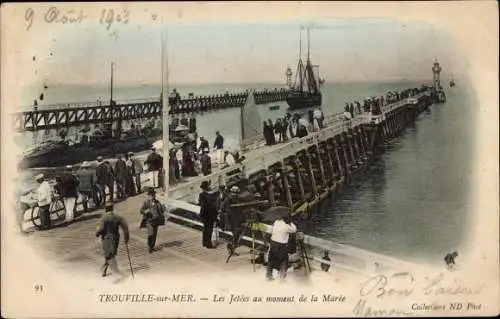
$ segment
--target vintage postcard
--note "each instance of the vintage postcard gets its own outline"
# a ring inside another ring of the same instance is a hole
[[[9,3],[1,6],[1,205],[1,308],[4,318],[68,317],[314,317],[439,316],[493,316],[499,314],[498,95],[498,5],[492,1],[394,2],[211,2]]]

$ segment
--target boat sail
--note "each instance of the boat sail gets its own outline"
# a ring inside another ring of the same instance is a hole
[[[300,40],[299,59],[296,73],[295,82],[288,95],[286,101],[291,110],[301,109],[321,106],[322,98],[320,87],[324,81],[319,78],[319,65],[312,65],[310,57],[309,32],[308,28],[308,48],[307,59],[305,65],[302,59],[301,52],[301,36]]]
[[[263,133],[262,119],[259,113],[255,102],[254,95],[254,90],[250,90],[245,105],[241,107],[240,112],[240,125],[241,129],[240,134],[240,150],[247,150],[257,146],[258,142],[262,141],[262,131]]]

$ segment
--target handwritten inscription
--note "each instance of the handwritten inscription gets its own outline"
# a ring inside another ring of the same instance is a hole
[[[84,10],[79,10],[78,12],[74,10],[70,10],[65,12],[61,12],[57,7],[50,7],[46,12],[44,16],[44,20],[48,23],[59,23],[63,24],[74,23],[80,23],[88,16],[82,11]]]
[[[82,9],[76,10],[61,10],[56,6],[50,6],[40,17],[45,23],[52,24],[79,24],[88,19],[90,19],[86,12]],[[103,9],[98,17],[98,23],[105,26],[107,31],[115,24],[128,24],[130,17],[130,12],[126,9],[117,10],[113,9]],[[30,30],[35,22],[39,13],[29,7],[25,12],[25,16],[24,17],[26,25],[26,30]]]
[[[128,10],[114,11],[116,10],[110,9],[108,10],[104,9],[101,12],[100,20],[99,20],[101,24],[105,24],[106,25],[106,29],[109,30],[112,24],[116,22],[119,23],[127,24],[129,20],[129,14]]]
[[[357,316],[380,316],[403,315],[409,315],[408,309],[403,310],[396,307],[389,307],[391,309],[381,308],[380,305],[376,308],[369,304],[370,300],[388,300],[392,298],[407,298],[415,294],[423,294],[429,296],[437,296],[441,295],[454,296],[467,296],[478,295],[484,287],[484,284],[472,287],[461,284],[456,281],[445,280],[445,275],[441,273],[433,277],[417,281],[413,274],[408,272],[402,272],[389,275],[379,275],[369,279],[363,283],[359,292],[361,298],[357,303],[353,310],[353,314]],[[443,311],[447,308],[449,310],[462,310],[462,303],[450,303],[449,307],[443,304],[414,303],[410,306],[412,311]],[[481,305],[467,302],[467,310],[474,310],[481,309]]]

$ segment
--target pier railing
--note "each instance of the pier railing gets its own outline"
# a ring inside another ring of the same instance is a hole
[[[333,137],[338,134],[343,132],[347,132],[349,128],[353,128],[362,124],[374,123],[379,120],[384,118],[385,115],[399,108],[412,103],[411,100],[417,100],[428,93],[424,92],[414,96],[409,99],[404,99],[381,107],[381,115],[374,116],[369,112],[362,113],[349,120],[345,120],[340,112],[328,117],[327,126],[320,130],[302,138],[295,138],[286,143],[283,143],[270,146],[257,147],[244,153],[246,160],[242,163],[231,166],[215,172],[210,175],[196,178],[172,188],[169,193],[169,197],[177,200],[183,200],[191,202],[196,202],[200,191],[199,185],[205,180],[210,181],[212,186],[217,186],[223,184],[229,179],[239,174],[250,175],[261,170],[266,169],[272,164],[296,153],[300,150]],[[262,146],[264,141],[260,141]]]
[[[111,106],[108,101],[104,102],[99,101],[80,103],[63,103],[54,105],[38,106],[28,111],[18,112],[11,114],[13,130],[18,132],[39,130],[114,121],[119,119],[126,120],[145,118],[156,118],[162,116],[162,106],[159,98],[152,97],[138,100],[117,101]],[[240,93],[191,97],[180,99],[170,105],[170,114],[180,114],[206,112],[222,109],[243,106],[247,99],[249,92]],[[277,89],[253,92],[256,104],[262,104],[285,100],[288,93],[286,89]],[[100,105],[106,103],[107,105]]]

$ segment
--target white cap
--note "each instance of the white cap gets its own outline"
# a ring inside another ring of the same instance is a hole
[[[41,173],[37,175],[36,174],[35,179],[36,181],[40,180],[44,178],[44,174],[42,173]]]
[[[206,148],[202,150],[205,152],[209,152],[209,150],[210,149]]]
[[[66,169],[71,169],[74,168],[70,165],[66,165]]]
[[[88,161],[84,161],[81,165],[81,168],[85,168],[90,166],[90,163]]]

